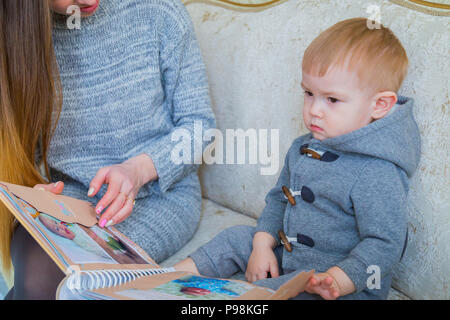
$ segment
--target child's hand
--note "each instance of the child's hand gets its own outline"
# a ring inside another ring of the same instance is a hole
[[[249,259],[246,272],[245,274],[247,281],[252,282],[259,280],[264,279],[268,277],[268,273],[269,271],[272,277],[279,277],[278,264],[274,251],[269,247],[266,248],[257,248],[253,249],[252,253]]]
[[[88,196],[92,197],[99,191],[103,184],[108,184],[108,188],[105,194],[96,205],[96,211],[98,215],[107,207],[107,210],[101,216],[99,222],[100,227],[108,226],[119,223],[126,219],[132,212],[134,204],[134,200],[140,188],[148,182],[157,178],[156,170],[152,161],[149,156],[142,154],[119,164],[101,168],[91,182]]]
[[[337,299],[340,295],[340,290],[336,280],[328,273],[317,273],[312,276],[308,282],[305,289],[306,292],[314,294],[318,294],[326,300],[333,300]]]
[[[279,272],[277,259],[273,251],[273,247],[275,246],[276,242],[274,238],[269,234],[265,232],[257,232],[254,237],[253,242],[253,249],[249,259],[245,275],[248,282],[252,282],[263,279],[267,278],[269,271],[272,277],[279,277]]]

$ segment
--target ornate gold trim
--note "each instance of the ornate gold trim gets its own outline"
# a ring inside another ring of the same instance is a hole
[[[421,5],[436,8],[444,9],[448,10],[450,9],[450,5],[446,4],[437,3],[433,2],[418,0],[408,0],[408,1]]]
[[[280,4],[289,0],[261,0],[261,3],[240,3],[239,0],[181,0],[186,5],[193,3],[203,3],[218,6],[237,11],[262,11]],[[422,0],[390,0],[391,2],[413,10],[436,16],[450,16],[450,5],[446,4]]]
[[[208,4],[227,8],[240,11],[261,11],[275,6],[289,0],[270,0],[264,1],[260,3],[239,3],[238,1],[228,0],[181,0],[186,5],[193,3],[197,3],[200,2]]]
[[[419,0],[389,0],[394,3],[413,10],[432,15],[439,16],[450,16],[450,5],[427,1]]]

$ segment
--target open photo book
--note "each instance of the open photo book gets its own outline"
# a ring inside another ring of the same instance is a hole
[[[205,300],[281,300],[290,298],[303,291],[306,283],[314,271],[302,272],[275,291],[271,289],[257,286],[241,280],[211,278],[178,271],[173,268],[162,268],[141,248],[113,227],[100,228],[94,208],[89,202],[62,195],[8,183],[0,182],[0,200],[12,213],[20,224],[25,228],[66,275],[59,285],[56,294],[56,299],[121,300],[168,300],[172,299]]]

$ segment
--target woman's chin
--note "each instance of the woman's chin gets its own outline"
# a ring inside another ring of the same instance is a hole
[[[91,13],[81,13],[81,18],[87,18],[93,16],[95,13],[95,11]]]

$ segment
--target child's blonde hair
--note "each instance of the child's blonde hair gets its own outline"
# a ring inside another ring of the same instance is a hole
[[[378,92],[385,91],[397,92],[401,85],[408,69],[408,59],[405,50],[398,39],[391,30],[379,24],[379,28],[369,29],[367,18],[352,18],[338,23],[330,27],[313,40],[304,53],[302,66],[303,72],[314,75],[323,76],[333,67],[342,67],[347,65],[350,71],[356,71],[361,81],[363,86],[369,86]]]

